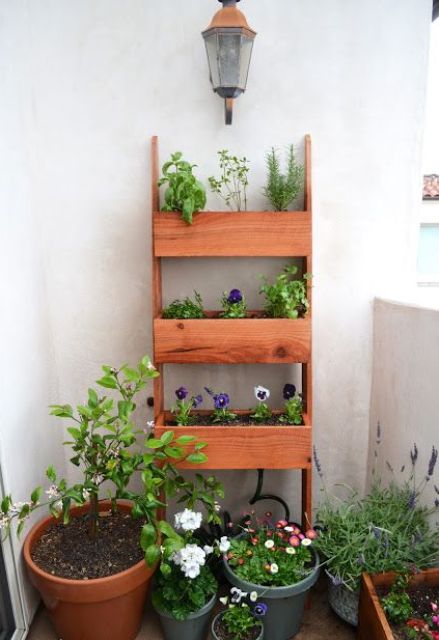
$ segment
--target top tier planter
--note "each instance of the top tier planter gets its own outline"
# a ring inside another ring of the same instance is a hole
[[[206,311],[206,318],[189,320],[167,319],[162,318],[162,292],[161,269],[163,258],[194,257],[285,257],[302,259],[302,273],[312,273],[311,140],[308,134],[305,138],[305,187],[304,210],[283,212],[265,211],[203,211],[194,213],[192,226],[181,220],[181,212],[160,212],[158,138],[153,136],[151,152],[152,181],[153,317],[153,341],[154,361],[161,375],[154,380],[155,435],[159,438],[168,428],[173,416],[164,407],[164,364],[209,363],[213,365],[247,363],[299,363],[302,370],[303,424],[298,426],[278,424],[272,425],[208,425],[199,420],[196,426],[171,426],[177,436],[182,433],[200,438],[207,443],[206,452],[209,460],[201,466],[206,469],[300,469],[302,473],[302,521],[306,524],[305,513],[311,520],[312,434],[312,359],[311,284],[306,293],[311,306],[305,317],[297,319],[265,318],[260,310],[251,311],[247,318],[221,319],[216,312]]]

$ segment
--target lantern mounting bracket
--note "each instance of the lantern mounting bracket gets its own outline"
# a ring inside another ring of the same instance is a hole
[[[233,98],[225,98],[224,102],[225,106],[225,124],[227,125],[232,125],[233,103],[234,102]]]

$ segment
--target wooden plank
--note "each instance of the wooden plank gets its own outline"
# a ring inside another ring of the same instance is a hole
[[[208,257],[235,256],[239,257],[270,256],[292,257],[309,255],[311,251],[311,215],[307,212],[226,212],[210,211],[194,213],[194,224],[188,225],[182,221],[179,212],[154,212],[153,217],[155,255],[163,257]]]
[[[162,307],[162,287],[161,258],[156,256],[154,246],[154,241],[153,224],[151,221],[152,233],[152,304],[153,318],[159,314]],[[151,143],[151,213],[159,208],[158,167],[158,137],[154,136]],[[160,375],[153,382],[154,404],[154,420],[164,410],[164,387],[163,374],[164,370],[162,365],[158,364],[157,368]],[[157,362],[154,350],[154,326],[153,329],[153,363]]]
[[[311,164],[312,160],[311,153],[311,137],[308,133],[305,137],[305,210],[311,213],[312,209],[312,179]]]
[[[186,463],[180,463],[176,465],[182,468],[205,469],[255,469],[259,468],[272,469],[311,468],[311,434],[312,430],[307,416],[304,416],[305,426],[195,426],[183,427],[165,426],[165,418],[172,420],[172,413],[161,414],[156,423],[155,434],[157,438],[166,431],[173,430],[176,436],[182,434],[195,436],[199,441],[207,442],[207,447],[203,450],[208,457],[208,461],[200,465],[193,465]]]
[[[311,345],[311,319],[307,318],[293,320],[261,318],[257,319],[216,319],[166,320],[157,317],[154,321],[154,350],[156,363],[195,363],[199,362],[220,364],[247,363],[301,363],[309,361]]]

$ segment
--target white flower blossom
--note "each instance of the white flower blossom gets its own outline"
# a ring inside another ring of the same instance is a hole
[[[82,496],[85,501],[89,499],[90,494],[89,490],[84,487],[82,490]]]
[[[147,421],[146,426],[147,427],[143,428],[143,432],[147,435],[149,435],[154,428],[155,426],[155,421],[153,420],[149,420],[151,421]]]
[[[6,528],[9,526],[10,522],[10,518],[6,515],[1,515],[0,518],[0,531],[2,528]]]
[[[214,502],[214,509],[216,513],[217,511],[217,513],[221,511],[221,506],[219,502],[215,501]]]
[[[13,514],[17,514],[21,511],[23,507],[27,505],[30,507],[32,506],[32,502],[18,502],[10,506],[9,512]]]
[[[156,369],[152,362],[149,360],[147,365],[147,369],[150,370],[156,370]]]
[[[296,552],[295,548],[290,546],[288,547],[285,548],[286,553],[290,555],[294,555]]]
[[[279,569],[277,564],[276,563],[272,563],[270,567],[270,573],[272,574],[277,574]]]
[[[227,537],[228,536],[222,536],[220,539],[219,543],[218,541],[219,550],[223,553],[227,552],[230,548],[230,542]]]
[[[104,478],[105,477],[101,474],[94,474],[92,478],[92,482],[97,486],[99,485],[103,482]]]
[[[258,595],[256,591],[252,591],[249,596],[251,602],[256,602],[258,597]]]
[[[255,387],[254,388],[254,392],[255,396],[258,401],[265,402],[270,396],[270,390],[260,385],[259,385]]]
[[[219,600],[223,605],[227,605],[228,604],[228,600],[229,600],[227,596],[223,596],[225,597],[220,597]]]
[[[304,538],[303,540],[302,538],[301,544],[304,546],[308,546],[312,544],[312,541],[308,538]]]
[[[265,541],[264,546],[268,549],[272,549],[274,547],[275,543],[272,539],[269,539]]]
[[[292,532],[293,531],[293,527],[289,526],[285,526],[284,529],[284,531],[288,532]]]
[[[54,500],[59,498],[60,497],[60,493],[58,488],[56,485],[52,484],[45,492],[50,500]]]
[[[204,565],[206,555],[203,549],[195,544],[187,544],[187,545],[175,553],[171,558],[176,565],[180,567],[185,576],[191,579],[196,578],[200,573],[200,567]]]
[[[202,514],[199,512],[195,512],[187,508],[182,512],[175,514],[175,526],[177,529],[181,529],[185,531],[193,531],[197,529],[201,526],[202,518]]]
[[[206,555],[212,554],[214,550],[213,546],[205,545],[203,548],[204,551]]]
[[[243,591],[237,587],[232,587],[230,591],[231,597],[231,602],[234,603],[238,604],[240,603],[242,598],[247,597],[248,593]]]

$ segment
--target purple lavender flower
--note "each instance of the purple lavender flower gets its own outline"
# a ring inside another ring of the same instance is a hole
[[[362,565],[364,565],[366,562],[365,558],[364,553],[361,553],[357,558],[357,564]]]
[[[243,298],[241,291],[238,289],[232,289],[229,294],[227,301],[230,304],[236,304],[242,302]]]
[[[439,499],[436,498],[435,500],[435,504],[434,502],[436,508],[438,508],[439,506]]]
[[[266,604],[261,602],[257,604],[253,607],[253,612],[256,617],[261,617],[265,615],[266,615],[268,608]]]
[[[392,466],[388,460],[386,460],[386,465],[391,473],[395,472],[394,471]]]
[[[317,470],[318,474],[321,479],[323,478],[323,474],[322,469],[319,458],[318,459],[317,451],[315,446],[313,446],[313,453],[314,463]]]
[[[414,443],[413,450],[413,452],[411,449],[410,453],[411,461],[413,466],[415,465],[418,457],[418,451],[416,443]]]
[[[436,464],[438,456],[438,451],[433,445],[431,456],[429,462],[427,479],[428,479],[433,476],[434,471]]]
[[[189,393],[187,388],[183,386],[182,386],[176,390],[175,393],[175,394],[178,399],[179,400],[183,400],[188,396],[188,392]]]
[[[376,439],[376,443],[379,444],[380,444],[381,438],[381,426],[379,420],[377,423]]]
[[[214,397],[215,394],[214,394],[213,390],[207,387],[204,387],[205,391],[212,397]]]
[[[284,385],[283,392],[283,398],[286,400],[293,398],[296,392],[296,387],[292,384],[288,383]]]
[[[331,581],[334,586],[339,586],[343,584],[345,584],[344,583],[343,579],[339,576],[335,576],[331,574],[327,569],[326,572]]]
[[[203,399],[201,394],[197,394],[199,395],[193,397],[192,399],[193,403],[193,408],[195,409],[202,403]]]
[[[415,490],[412,490],[410,493],[407,504],[407,508],[410,510],[412,510],[414,509],[416,505],[416,501],[417,495]]]
[[[221,409],[225,408],[229,405],[230,401],[228,394],[224,393],[220,393],[213,396],[215,409]]]
[[[437,494],[439,495],[439,486],[438,488],[435,484],[434,487],[434,489]]]
[[[405,469],[405,465],[402,465],[401,470],[400,468],[400,473],[403,473]]]

